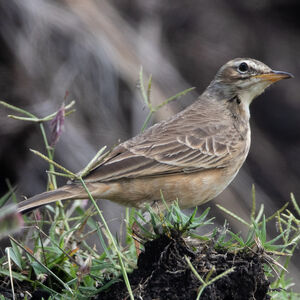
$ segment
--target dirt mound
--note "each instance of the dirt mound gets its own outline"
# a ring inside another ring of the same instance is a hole
[[[201,243],[195,248],[180,237],[176,238],[170,238],[164,235],[157,239],[146,243],[144,252],[139,256],[138,263],[138,268],[129,275],[129,279],[135,299],[152,300],[150,299],[162,300],[175,299],[186,300],[196,299],[201,282],[195,276],[188,265],[184,256],[188,257],[200,276],[204,279],[214,267],[215,271],[211,275],[211,279],[234,266],[234,271],[223,277],[206,287],[202,294],[200,299],[215,300],[229,300],[238,299],[243,300],[252,299],[261,300],[270,298],[267,294],[269,287],[269,283],[264,274],[262,258],[257,254],[251,251],[243,251],[236,253],[230,253],[223,250],[216,251],[210,243]],[[97,299],[107,300],[108,299],[129,299],[127,290],[123,281],[112,285],[109,291],[103,294],[99,295]]]

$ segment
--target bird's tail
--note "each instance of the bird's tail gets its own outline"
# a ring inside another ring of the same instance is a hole
[[[23,201],[19,203],[17,208],[17,212],[23,213],[28,212],[41,206],[45,205],[61,200],[83,199],[87,199],[88,195],[82,186],[70,184],[71,185],[66,185],[59,188],[55,190],[42,193],[34,196]]]

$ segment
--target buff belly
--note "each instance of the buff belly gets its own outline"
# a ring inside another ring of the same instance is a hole
[[[120,182],[110,182],[107,186],[106,190],[101,189],[98,194],[95,189],[93,193],[96,197],[111,200],[127,206],[131,206],[141,208],[145,207],[146,203],[151,204],[154,202],[161,202],[161,191],[168,204],[178,199],[179,205],[183,208],[193,207],[204,203],[214,198],[225,189],[235,176],[237,172],[230,174],[224,169],[213,169],[194,173],[174,175],[156,177],[128,179]]]

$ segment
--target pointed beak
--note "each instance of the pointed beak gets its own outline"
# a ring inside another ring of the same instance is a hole
[[[255,78],[260,78],[263,80],[269,81],[273,83],[283,79],[295,78],[294,77],[291,73],[281,71],[277,71],[273,70],[271,72],[257,75],[253,76]]]

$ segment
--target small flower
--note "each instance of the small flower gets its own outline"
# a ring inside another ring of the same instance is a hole
[[[51,146],[54,147],[57,143],[61,135],[64,128],[65,110],[64,102],[61,107],[58,111],[55,117],[51,122],[52,131],[51,138]]]
[[[41,273],[37,275],[37,280],[43,283],[44,282],[45,282],[48,276],[47,274]]]
[[[38,221],[40,221],[42,218],[41,214],[39,209],[38,209],[34,211],[35,219]]]

